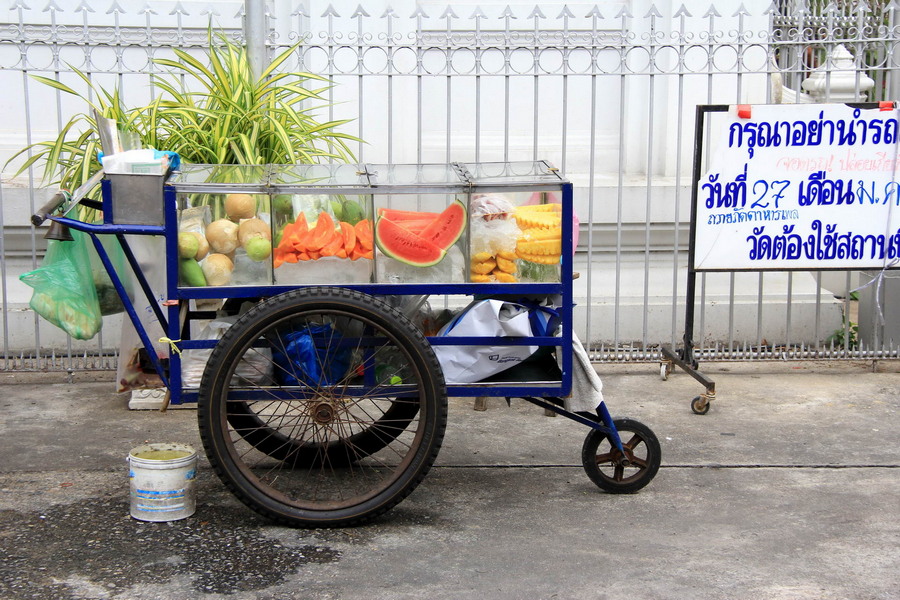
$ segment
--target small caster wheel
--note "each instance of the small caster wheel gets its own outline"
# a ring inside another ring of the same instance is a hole
[[[600,489],[612,494],[627,494],[636,492],[646,486],[658,472],[661,462],[661,448],[657,437],[649,427],[633,419],[621,418],[613,421],[623,447],[623,451],[618,451],[609,434],[593,428],[587,435],[582,448],[582,456],[583,466],[588,476]]]
[[[660,377],[662,381],[666,381],[671,371],[670,363],[666,362],[662,362],[660,365]]]
[[[696,396],[691,402],[691,408],[694,413],[700,415],[704,415],[708,413],[710,408],[710,404],[708,400],[702,396]]]

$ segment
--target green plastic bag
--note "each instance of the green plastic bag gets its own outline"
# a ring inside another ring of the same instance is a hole
[[[92,242],[88,238],[85,243],[91,265],[92,276],[98,299],[101,315],[106,316],[121,313],[125,310],[120,296],[115,287]],[[110,235],[102,235],[98,237],[124,289],[130,300],[134,302],[134,296],[130,272],[126,270],[126,261],[124,253],[118,239]]]
[[[102,327],[102,318],[88,251],[88,235],[71,229],[73,241],[50,240],[44,260],[39,268],[20,276],[20,280],[34,289],[29,306],[45,319],[66,332],[75,339],[88,340],[95,336]]]

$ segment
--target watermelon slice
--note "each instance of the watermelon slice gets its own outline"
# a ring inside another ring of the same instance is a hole
[[[421,237],[446,251],[459,239],[466,226],[466,207],[458,198],[443,211],[427,226],[419,233]]]
[[[441,261],[446,253],[444,249],[405,228],[386,217],[383,216],[377,220],[375,227],[375,242],[384,254],[402,262],[415,266],[424,267],[431,266]]]

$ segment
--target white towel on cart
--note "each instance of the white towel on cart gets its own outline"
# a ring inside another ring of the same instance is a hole
[[[563,399],[566,410],[573,412],[589,412],[593,413],[603,400],[602,389],[602,381],[592,365],[588,354],[580,340],[573,330],[572,337],[572,393],[567,397]],[[562,368],[562,353],[558,351],[557,356],[558,365]]]

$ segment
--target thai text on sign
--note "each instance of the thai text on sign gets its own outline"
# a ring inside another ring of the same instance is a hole
[[[895,107],[865,109],[844,104],[794,105],[760,105],[729,109],[724,126],[713,132],[709,168],[698,181],[694,265],[696,270],[859,269],[891,266],[900,259],[900,192],[898,154],[900,123]]]

